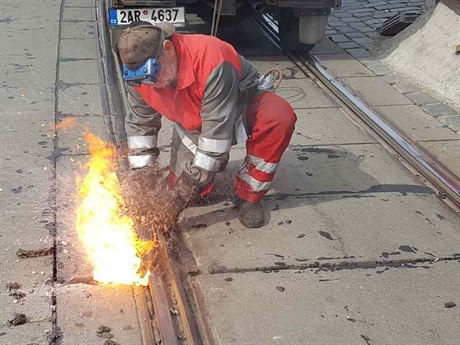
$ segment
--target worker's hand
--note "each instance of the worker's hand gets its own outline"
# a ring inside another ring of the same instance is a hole
[[[199,169],[199,171],[194,172],[194,176],[192,176],[185,171],[180,175],[175,184],[173,192],[176,197],[181,204],[185,207],[196,202],[200,199],[200,195],[203,190],[206,189],[213,180],[215,173]],[[199,168],[192,168],[195,169]]]

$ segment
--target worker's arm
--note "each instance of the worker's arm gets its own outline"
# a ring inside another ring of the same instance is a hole
[[[128,160],[131,168],[139,168],[153,166],[156,164],[159,153],[157,146],[158,133],[161,127],[161,115],[153,109],[144,101],[139,93],[131,86],[127,85],[128,103],[128,108],[125,120],[125,128],[127,136],[128,146]]]
[[[186,170],[190,176],[201,183],[209,182],[214,176],[221,166],[227,159],[231,148],[236,116],[239,93],[239,77],[238,72],[230,62],[225,62],[210,73],[205,85],[201,110],[202,126],[197,148],[193,162]]]

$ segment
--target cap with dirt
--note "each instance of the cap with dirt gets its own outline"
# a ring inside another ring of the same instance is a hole
[[[130,70],[134,70],[140,67],[148,58],[158,58],[160,55],[164,39],[172,36],[175,32],[175,26],[169,23],[163,23],[154,25],[148,22],[139,21],[132,24],[122,32],[118,45],[120,57],[124,65]]]

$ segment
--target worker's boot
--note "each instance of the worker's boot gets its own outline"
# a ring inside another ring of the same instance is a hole
[[[260,203],[252,203],[248,201],[240,199],[237,203],[237,206],[239,210],[239,219],[242,225],[248,228],[258,228],[263,226],[264,222],[264,209]]]

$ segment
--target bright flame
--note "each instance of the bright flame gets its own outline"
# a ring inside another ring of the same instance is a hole
[[[116,152],[114,147],[103,141],[94,134],[86,133],[84,137],[89,144],[91,157],[86,165],[88,171],[83,181],[77,178],[77,184],[79,188],[80,203],[77,212],[77,229],[79,237],[85,248],[94,267],[93,275],[95,280],[104,283],[111,283],[147,285],[149,273],[144,276],[139,276],[138,271],[141,266],[143,256],[153,249],[154,241],[141,241],[133,229],[133,220],[122,212],[126,207],[125,202],[122,196],[119,182],[116,173],[117,165],[115,157]]]

